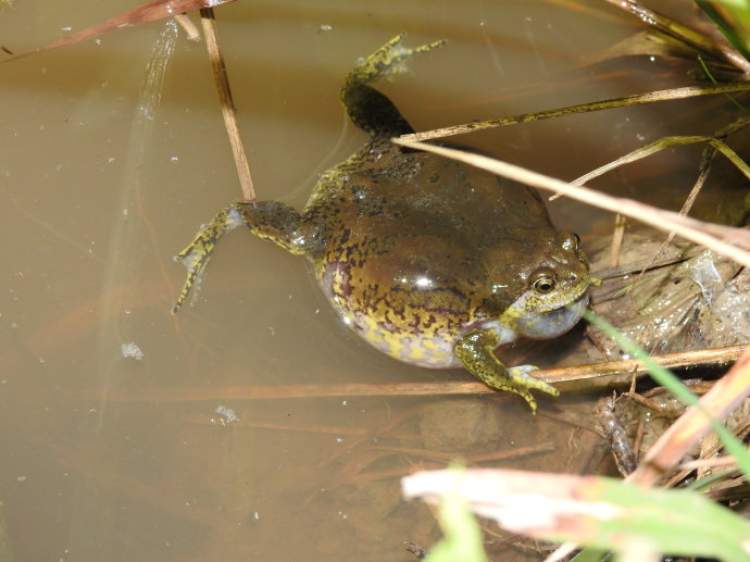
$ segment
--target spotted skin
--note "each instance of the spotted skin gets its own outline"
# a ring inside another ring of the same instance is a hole
[[[505,367],[495,353],[495,348],[523,336],[540,338],[555,337],[571,328],[581,316],[589,283],[588,267],[574,235],[556,232],[538,193],[526,187],[499,181],[495,176],[463,164],[442,159],[426,153],[403,151],[390,142],[390,136],[413,130],[391,102],[368,83],[391,73],[402,71],[405,58],[440,45],[436,43],[409,50],[396,37],[358,65],[347,78],[341,96],[352,121],[371,135],[364,148],[322,175],[302,212],[274,201],[237,203],[220,212],[178,257],[189,267],[188,279],[176,306],[182,304],[220,237],[237,223],[245,223],[252,233],[312,262],[317,282],[343,321],[372,346],[396,359],[427,368],[464,367],[490,387],[520,394],[535,411],[536,403],[530,389],[557,396],[557,390],[530,375],[534,366]]]

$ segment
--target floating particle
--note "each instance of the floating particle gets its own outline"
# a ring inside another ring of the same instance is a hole
[[[144,358],[144,354],[138,345],[134,342],[129,342],[121,344],[121,353],[124,358],[131,358],[139,361]]]

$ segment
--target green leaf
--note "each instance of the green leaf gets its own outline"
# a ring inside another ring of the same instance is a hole
[[[616,544],[624,545],[628,540],[650,539],[660,552],[667,554],[716,557],[726,561],[743,562],[750,560],[750,523],[730,510],[709,500],[699,493],[683,490],[649,489],[610,479],[602,479],[602,493],[597,497],[624,509],[620,516],[603,519],[595,537],[588,544],[616,549]]]
[[[585,547],[572,558],[570,562],[605,562],[611,558],[611,555],[608,551],[592,547]]]
[[[746,0],[695,0],[697,4],[716,25],[729,42],[748,60],[750,54],[750,2]]]
[[[481,530],[475,518],[469,509],[467,503],[454,491],[445,495],[441,500],[439,518],[444,534],[444,538],[430,550],[426,562],[488,562],[483,546]]]

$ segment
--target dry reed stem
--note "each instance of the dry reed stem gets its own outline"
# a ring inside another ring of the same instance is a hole
[[[612,240],[610,250],[610,268],[618,267],[620,263],[620,256],[623,244],[626,224],[626,218],[618,212],[615,216]]]
[[[488,129],[508,126],[576,114],[620,108],[635,105],[713,95],[750,91],[750,83],[743,82],[711,86],[691,86],[662,90],[599,101],[575,105],[537,112],[532,112],[490,120],[446,127],[400,136],[398,140],[411,142],[429,140],[448,137]]]
[[[197,42],[201,40],[200,32],[190,18],[185,14],[179,14],[174,16],[174,19],[187,35],[187,39],[191,41]]]
[[[148,388],[139,393],[129,392],[112,392],[107,399],[111,402],[178,402],[220,400],[271,400],[350,397],[417,396],[498,394],[479,381],[467,380],[463,381],[429,382],[412,382],[381,384],[358,383],[325,385],[305,384],[277,385],[250,385],[226,387],[186,388]],[[628,384],[634,371],[640,376],[648,372],[637,360],[620,360],[577,366],[537,370],[534,375],[548,383],[562,386],[560,391],[570,391],[585,385],[589,387],[599,384]],[[674,353],[652,357],[666,368],[679,368],[712,365],[722,365],[733,362],[743,353],[744,345]]]
[[[680,464],[678,468],[684,471],[690,471],[698,469],[729,467],[733,468],[737,466],[736,460],[729,455],[720,456],[711,458],[688,461]]]
[[[535,187],[559,193],[587,204],[627,216],[666,232],[674,232],[679,236],[708,248],[745,266],[750,267],[750,253],[737,246],[750,249],[750,231],[696,220],[671,211],[661,209],[630,199],[614,197],[582,186],[578,186],[506,162],[460,150],[418,142],[407,141],[400,137],[392,139],[396,144],[433,153],[477,167],[498,175]]]
[[[200,10],[202,26],[206,40],[207,49],[220,101],[222,114],[229,139],[244,200],[249,201],[254,201],[256,196],[246,154],[239,131],[236,115],[236,111],[232,96],[226,68],[217,37],[214,22],[215,16],[212,8],[204,8]]]

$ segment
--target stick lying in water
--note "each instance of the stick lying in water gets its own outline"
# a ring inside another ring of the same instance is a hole
[[[144,388],[140,391],[113,391],[106,397],[109,402],[177,402],[213,400],[266,400],[345,397],[465,395],[494,394],[498,393],[478,381],[460,381],[430,382],[410,382],[386,384],[357,383],[325,385],[303,384],[279,385],[249,385],[225,387],[181,388]],[[571,367],[541,369],[534,372],[534,376],[559,387],[561,391],[629,384],[633,376],[640,376],[648,372],[637,360],[621,360]],[[652,357],[666,368],[679,368],[729,364],[740,356],[745,346],[730,347],[673,353]]]

